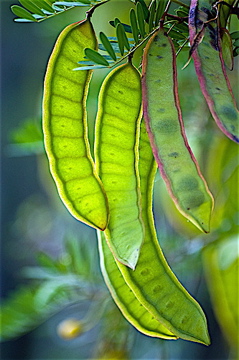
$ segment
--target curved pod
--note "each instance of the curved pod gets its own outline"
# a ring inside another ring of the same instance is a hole
[[[101,271],[103,275],[106,284],[115,302],[127,320],[139,331],[148,336],[166,339],[177,339],[177,337],[154,318],[150,312],[141,304],[125,281],[106,242],[106,240],[103,232],[98,232],[98,239]]]
[[[51,173],[54,179],[60,196],[70,213],[79,220],[95,228],[102,230],[106,228],[108,220],[108,208],[106,196],[99,178],[95,171],[93,161],[90,152],[86,115],[86,99],[88,91],[88,87],[91,76],[91,71],[73,71],[79,61],[84,59],[84,48],[88,47],[96,48],[97,44],[95,35],[89,19],[73,24],[65,28],[59,36],[55,45],[48,64],[45,78],[43,104],[43,125],[45,146],[49,161]]]
[[[127,63],[110,72],[103,82],[99,96],[99,105],[96,123],[96,130],[95,155],[97,171],[101,179],[108,198],[110,213],[110,218],[108,226],[105,232],[106,239],[115,257],[124,264],[134,269],[138,259],[140,248],[142,244],[144,231],[140,215],[140,197],[138,167],[138,147],[141,113],[141,96],[140,75],[137,69],[131,64]]]
[[[189,26],[190,42],[192,46],[198,32],[203,31],[204,35],[203,39],[196,49],[192,54],[196,73],[200,84],[201,89],[212,115],[218,126],[225,135],[232,140],[238,143],[239,141],[239,113],[227,74],[224,62],[221,42],[218,25],[216,21],[212,21],[204,27],[204,22],[210,18],[211,2],[198,0],[191,0]]]
[[[154,155],[168,190],[179,211],[202,231],[209,232],[211,212],[213,205],[213,198],[201,173],[197,162],[187,141],[184,128],[177,90],[176,58],[174,48],[171,39],[166,36],[163,29],[159,29],[150,39],[145,49],[143,59],[143,71],[142,86],[144,115],[149,136]]]
[[[127,284],[138,300],[152,315],[161,324],[171,332],[182,339],[198,342],[208,345],[210,341],[207,328],[207,322],[204,313],[200,306],[187,292],[177,279],[167,263],[161,249],[157,238],[152,211],[152,195],[155,176],[157,167],[154,159],[145,127],[144,123],[142,123],[140,140],[139,167],[142,201],[142,217],[145,229],[145,235],[138,262],[134,271],[117,262],[119,268]]]

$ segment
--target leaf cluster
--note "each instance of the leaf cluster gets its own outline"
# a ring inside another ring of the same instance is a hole
[[[108,37],[104,32],[99,33],[100,42],[99,47],[100,52],[87,48],[85,50],[85,60],[78,63],[82,65],[74,70],[81,70],[96,69],[115,66],[125,58],[132,55],[152,34],[159,26],[160,23],[163,19],[165,31],[169,34],[173,41],[177,54],[182,50],[189,50],[188,19],[189,6],[177,1],[180,5],[175,9],[173,15],[168,12],[171,2],[164,0],[152,0],[148,6],[144,0],[131,0],[134,4],[136,8],[131,8],[129,15],[129,24],[122,23],[118,17],[108,22],[115,28],[116,36],[112,37]],[[39,22],[76,7],[89,6],[87,7],[98,5],[105,2],[100,0],[86,0],[76,1],[66,0],[62,1],[48,0],[19,0],[21,6],[15,4],[11,8],[12,12],[19,17],[14,20],[20,22]],[[239,55],[239,36],[237,30],[231,36],[233,43],[233,57]]]
[[[20,5],[15,5],[11,6],[12,12],[18,17],[14,19],[17,22],[40,22],[44,20],[52,17],[66,11],[76,7],[88,6],[88,7],[96,4],[100,2],[100,0],[84,0],[76,1],[66,0],[62,1],[48,0],[19,0]]]
[[[147,6],[144,0],[136,0],[134,2],[135,8],[131,8],[129,15],[129,24],[122,23],[118,17],[108,22],[115,28],[116,36],[114,37],[108,37],[101,31],[99,35],[101,43],[99,44],[99,48],[103,53],[103,54],[91,49],[86,48],[85,50],[86,60],[79,62],[82,66],[74,70],[82,70],[95,69],[105,67],[113,67],[127,57],[132,55],[152,34],[159,26],[162,19],[164,20],[165,29],[170,35],[177,49],[188,49],[188,25],[187,27],[188,10],[189,10],[187,6],[180,6],[175,10],[175,14],[171,15],[167,13],[167,1],[163,0],[162,1],[152,0],[149,6]]]

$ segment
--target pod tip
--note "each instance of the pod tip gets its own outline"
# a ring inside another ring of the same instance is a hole
[[[121,257],[117,256],[116,257],[119,262],[133,270],[135,270],[138,261],[139,255],[139,248],[135,248],[128,256]]]
[[[203,335],[203,339],[199,341],[201,342],[201,343],[207,346],[209,346],[211,343],[210,337],[208,331],[207,326],[206,328]]]

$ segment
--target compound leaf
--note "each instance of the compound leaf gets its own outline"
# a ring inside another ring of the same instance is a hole
[[[100,38],[103,45],[106,51],[108,52],[112,59],[116,61],[116,55],[114,50],[109,40],[106,35],[102,32],[100,32]]]

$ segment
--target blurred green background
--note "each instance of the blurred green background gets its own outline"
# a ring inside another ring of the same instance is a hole
[[[84,18],[84,8],[75,9],[39,24],[14,23],[10,7],[15,1],[1,0],[1,152],[2,156],[1,207],[1,294],[4,305],[10,296],[12,303],[5,308],[5,317],[0,325],[7,336],[14,338],[1,343],[1,360],[29,359],[34,360],[76,360],[100,358],[116,359],[211,360],[237,359],[238,343],[238,147],[221,133],[210,116],[196,79],[192,62],[185,70],[180,71],[187,59],[187,53],[182,52],[178,58],[179,92],[189,142],[198,160],[203,173],[215,198],[215,209],[212,221],[212,232],[208,235],[202,234],[178,214],[158,174],[155,182],[154,211],[159,240],[167,260],[181,282],[202,306],[207,316],[212,345],[208,347],[180,340],[167,341],[146,337],[138,332],[123,318],[111,299],[100,272],[95,231],[73,219],[61,203],[50,175],[42,144],[41,123],[41,105],[44,75],[48,58],[59,32],[68,24]],[[107,23],[117,16],[124,22],[128,22],[128,11],[132,5],[129,1],[112,0],[94,13],[93,22],[97,34],[102,30],[108,35],[114,36],[114,29]],[[99,70],[94,73],[88,104],[90,137],[93,144],[93,128],[99,87],[107,71]],[[234,93],[238,93],[238,60],[236,59],[233,73],[229,74]],[[69,318],[75,320],[67,325],[64,321]],[[30,333],[21,335],[29,329]]]

